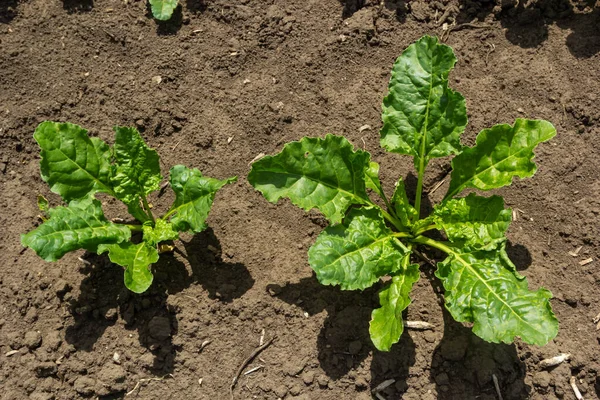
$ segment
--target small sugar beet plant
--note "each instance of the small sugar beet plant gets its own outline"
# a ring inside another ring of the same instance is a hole
[[[203,176],[199,170],[177,165],[171,168],[169,183],[176,196],[173,205],[162,217],[155,218],[146,196],[159,189],[162,178],[160,171],[159,156],[155,150],[148,147],[136,129],[124,127],[115,127],[115,143],[112,148],[99,138],[89,137],[86,130],[74,124],[47,121],[40,124],[33,135],[41,148],[40,166],[42,179],[49,184],[51,191],[60,195],[67,205],[49,209],[44,197],[38,197],[39,208],[47,214],[42,224],[32,231],[21,236],[21,241],[24,246],[31,248],[45,261],[56,261],[69,252],[80,249],[100,254],[106,252],[112,262],[124,267],[124,281],[127,288],[137,293],[146,291],[154,279],[149,265],[158,261],[159,253],[170,247],[162,242],[176,240],[181,232],[202,232],[206,227],[206,220],[217,191],[225,185],[235,181],[236,177],[220,180]],[[126,204],[129,212],[140,224],[122,224],[109,221],[104,215],[100,201],[95,198],[95,193],[104,193],[114,197]],[[139,231],[143,234],[141,240],[131,241],[132,231]]]
[[[473,147],[462,146],[459,138],[468,124],[464,96],[448,88],[448,76],[456,61],[451,47],[438,43],[436,38],[426,36],[408,47],[394,63],[388,93],[383,102],[381,144],[387,151],[412,156],[418,177],[414,202],[409,202],[402,178],[397,182],[391,199],[384,192],[378,176],[379,165],[371,160],[368,152],[355,149],[344,137],[328,135],[323,138],[305,138],[285,145],[280,153],[262,158],[254,163],[248,178],[250,183],[272,203],[285,196],[304,210],[319,209],[332,224],[321,233],[308,253],[309,262],[319,281],[326,285],[339,285],[343,290],[364,289],[388,276],[379,296],[381,307],[372,312],[370,335],[376,348],[386,351],[398,341],[403,331],[402,313],[410,302],[409,292],[420,276],[416,256],[436,248],[447,255],[437,266],[436,274],[445,288],[445,307],[457,321],[472,323],[473,332],[488,342],[512,342],[517,336],[527,343],[543,345],[556,336],[559,325],[550,307],[551,293],[544,288],[530,292],[526,279],[519,274],[507,254],[505,234],[511,221],[511,213],[500,196],[485,197],[473,192],[465,195],[466,188],[485,191],[510,185],[514,177],[527,178],[536,172],[533,149],[556,134],[554,127],[547,121],[518,119],[513,125],[501,124],[480,132]],[[454,155],[448,192],[428,217],[421,215],[423,177],[430,159]],[[433,239],[430,231],[442,230],[447,240]],[[367,189],[380,196],[382,207],[370,199]]]

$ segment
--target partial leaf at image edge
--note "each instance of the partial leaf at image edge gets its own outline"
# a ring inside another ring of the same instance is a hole
[[[149,0],[153,16],[158,20],[164,21],[169,20],[172,16],[173,12],[178,4],[178,0]]]
[[[373,310],[370,325],[370,336],[376,348],[381,351],[389,351],[392,345],[398,342],[404,329],[402,314],[403,310],[407,308],[411,301],[409,295],[412,288],[419,278],[419,264],[410,264],[410,254],[406,254],[401,262],[405,265],[392,274],[392,279],[383,290],[380,291],[379,296],[381,307],[377,309]]]
[[[279,154],[272,156],[266,156],[253,163],[248,179],[249,183],[263,194],[268,201],[275,203],[282,197],[287,197],[294,204],[306,211],[317,208],[333,223],[340,223],[348,208],[353,204],[369,204],[369,200],[366,191],[365,175],[370,163],[370,154],[361,150],[354,151],[352,144],[344,137],[327,134],[324,139],[304,137],[299,141],[287,143]]]
[[[407,47],[394,64],[388,94],[383,101],[381,144],[387,151],[414,156],[415,167],[420,172],[431,158],[457,154],[461,151],[460,136],[463,132],[467,123],[465,101],[462,95],[448,88],[448,76],[457,61],[453,51],[449,46],[439,43],[437,38],[426,36]]]
[[[536,165],[532,160],[534,156],[534,148],[539,144],[550,139],[556,135],[556,130],[550,122],[542,120],[535,120],[517,119],[514,125],[502,124],[481,131],[477,137],[475,146],[466,149],[452,160],[452,169],[450,185],[445,200],[457,195],[463,190],[470,187],[482,190],[489,190],[512,184],[513,177],[525,178],[533,176],[537,169]]]
[[[197,168],[191,169],[181,165],[176,165],[170,169],[170,184],[176,196],[174,203],[167,215],[172,215],[171,220],[174,230],[181,231],[191,231],[198,233],[206,229],[206,220],[212,206],[216,192],[225,185],[236,181],[238,177],[233,177],[222,180],[202,176],[201,172]]]
[[[135,128],[121,127],[115,127],[115,144],[113,148],[115,163],[112,167],[112,176],[111,181],[116,197],[128,205],[130,213],[138,218],[143,211],[139,205],[141,199],[153,191],[158,190],[162,177],[160,170],[159,156],[155,150],[148,147],[139,133]],[[140,220],[144,222],[145,218]]]
[[[125,268],[124,275],[124,282],[127,288],[133,292],[137,293],[141,293],[147,290],[153,282],[153,275],[150,269],[150,265],[158,261],[159,257],[157,250],[144,242],[138,244],[134,244],[130,242],[123,242],[125,243],[101,245],[98,248],[98,255],[108,251],[109,253],[109,258],[112,262]]]
[[[84,198],[99,192],[113,194],[110,181],[111,172],[110,161],[110,150],[108,145],[100,139],[93,137],[89,137],[86,130],[76,124],[46,121],[41,123],[36,129],[34,137],[41,149],[40,169],[42,178],[50,187],[51,191],[60,195],[65,202]]]
[[[436,275],[442,282],[445,289],[446,307],[457,322],[473,322],[473,332],[486,341],[497,343],[512,343],[517,336],[527,343],[542,346],[555,337],[558,331],[558,322],[552,311],[550,303],[551,294],[548,290],[541,288],[536,291],[530,291],[526,280],[516,274],[512,267],[504,263],[500,250],[492,251],[476,251],[460,249],[446,249],[449,255],[444,261],[438,263]]]
[[[393,232],[387,227],[379,207],[363,207],[350,210],[343,223],[326,228],[318,237],[315,243],[309,250],[308,254],[310,267],[315,271],[318,281],[325,285],[338,285],[344,290],[364,289],[369,287],[382,276],[391,273],[399,267],[399,261],[406,253],[406,249],[399,245]]]
[[[471,193],[466,198],[452,199],[434,206],[432,218],[438,228],[444,230],[449,240],[455,243],[461,243],[469,248],[485,250],[492,250],[498,247],[498,244],[506,241],[505,234],[512,219],[511,210],[504,208],[504,202],[502,197],[498,196],[484,197]]]
[[[41,258],[47,261],[56,261],[69,252],[80,249],[84,249],[96,253],[98,245],[105,243],[117,243],[129,240],[131,232],[126,226],[115,224],[107,220],[103,214],[100,202],[94,199],[73,200],[68,207],[58,207],[48,209],[49,219],[32,231],[21,236],[21,241],[24,246],[32,248]]]

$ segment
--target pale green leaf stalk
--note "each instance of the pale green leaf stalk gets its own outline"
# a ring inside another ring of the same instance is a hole
[[[309,251],[309,263],[321,284],[338,285],[345,290],[368,288],[385,276],[389,277],[379,295],[381,307],[373,311],[370,327],[371,338],[377,349],[387,351],[400,339],[404,327],[402,314],[411,301],[409,294],[419,275],[416,252],[420,255],[434,249],[447,253],[446,258],[438,263],[436,275],[444,285],[446,308],[457,321],[472,323],[474,333],[487,341],[511,343],[517,336],[529,344],[544,345],[558,333],[558,322],[550,306],[551,293],[543,288],[530,292],[526,278],[518,274],[506,251],[506,235],[511,219],[511,213],[500,196],[484,197],[474,193],[458,197],[467,188],[488,190],[510,185],[514,177],[531,177],[538,168],[533,161],[535,147],[557,133],[548,121],[518,119],[514,125],[498,125],[482,131],[471,148],[462,145],[459,140],[467,124],[465,99],[448,87],[448,76],[456,61],[452,49],[427,36],[408,47],[395,62],[387,94],[383,101],[381,145],[390,152],[413,156],[417,177],[414,203],[408,200],[403,179],[398,179],[391,201],[386,197],[379,176],[379,165],[371,160],[368,152],[354,149],[346,139],[329,134],[324,139],[306,138],[285,145],[280,153],[254,162],[248,181],[272,203],[284,196],[305,210],[318,209],[334,224],[323,231]],[[431,215],[420,218],[424,171],[432,158],[453,156],[453,169],[447,195],[441,203],[434,205]],[[431,239],[427,232],[438,229],[446,236],[447,241]],[[365,192],[368,187],[381,201],[372,201]]]
[[[165,21],[171,18],[174,11],[178,5],[178,0],[149,0],[153,16],[158,20]]]
[[[46,261],[56,261],[70,251],[81,249],[100,254],[108,251],[111,261],[124,267],[124,281],[127,288],[137,293],[147,290],[153,280],[151,265],[158,260],[158,249],[162,242],[177,240],[181,231],[199,232],[206,228],[205,222],[217,191],[224,185],[236,181],[235,177],[220,181],[212,178],[203,177],[197,169],[190,170],[183,166],[175,166],[171,171],[171,182],[176,198],[175,203],[168,213],[155,219],[147,197],[160,188],[161,175],[159,157],[155,150],[148,147],[136,128],[115,127],[115,144],[112,149],[100,139],[88,137],[86,130],[74,124],[47,121],[39,125],[34,135],[42,150],[40,165],[42,177],[50,186],[51,190],[59,194],[68,205],[49,208],[47,200],[42,196],[38,196],[38,206],[50,216],[39,227],[21,236],[22,245],[31,248]],[[100,202],[93,197],[100,192],[113,196],[125,203],[130,213],[141,224],[119,224],[111,222],[104,216]],[[142,232],[142,242],[135,244],[130,241],[133,232]]]

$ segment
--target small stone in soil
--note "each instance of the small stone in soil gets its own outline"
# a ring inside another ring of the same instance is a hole
[[[358,377],[355,382],[355,387],[359,390],[363,390],[367,388],[368,387],[368,383],[365,378],[361,377]]]
[[[62,340],[59,331],[53,331],[46,335],[44,342],[46,346],[47,346],[49,350],[54,351],[58,350],[58,349],[62,343]]]
[[[32,350],[40,346],[42,342],[42,337],[40,333],[35,331],[29,331],[25,334],[24,339],[24,344],[31,350]]]

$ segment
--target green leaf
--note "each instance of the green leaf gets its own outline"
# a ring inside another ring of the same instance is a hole
[[[173,206],[167,215],[175,214],[171,220],[174,229],[178,231],[192,231],[196,233],[203,231],[207,226],[205,222],[212,205],[216,192],[225,185],[236,181],[238,177],[233,177],[222,180],[207,177],[203,177],[201,173],[198,169],[190,169],[182,165],[177,165],[171,168],[170,175],[170,184],[176,196]]]
[[[514,266],[505,264],[502,245],[500,250],[492,251],[474,251],[463,249],[446,249],[449,255],[443,262],[438,263],[437,277],[441,279],[445,290],[446,307],[455,319],[460,322],[473,322],[473,332],[486,341],[497,343],[511,343],[518,335],[524,342],[542,346],[555,337],[558,331],[558,322],[553,313],[549,301],[551,294],[548,290],[542,288],[536,291],[528,290],[527,280],[515,274]]]
[[[140,198],[158,189],[161,179],[159,157],[156,151],[148,147],[139,133],[135,128],[119,127],[114,128],[116,134],[114,147],[113,147],[115,163],[112,167],[113,171],[113,176],[111,180],[116,197],[124,202],[125,204],[139,207]]]
[[[37,198],[37,203],[39,210],[43,212],[47,212],[49,208],[49,203],[47,199],[42,195],[38,195]]]
[[[467,123],[465,101],[462,95],[448,88],[448,76],[456,61],[455,57],[451,48],[438,42],[437,38],[426,36],[409,46],[395,62],[389,84],[389,92],[383,101],[381,144],[387,151],[414,156],[414,165],[418,168],[421,161],[425,166],[430,158],[447,156],[461,152],[460,136],[463,132]]]
[[[324,285],[340,285],[343,290],[364,289],[370,286],[382,276],[392,272],[399,267],[399,261],[406,252],[398,243],[394,234],[386,225],[379,207],[352,208],[342,224],[328,227],[319,235],[315,243],[308,252],[310,266],[316,273],[318,280]]]
[[[137,244],[129,242],[124,243],[103,245],[98,246],[98,255],[108,251],[111,262],[119,265],[125,268],[124,278],[124,282],[127,288],[136,293],[141,293],[147,290],[150,286],[153,280],[153,276],[150,270],[150,265],[158,261],[159,257],[157,250],[144,242]]]
[[[413,286],[418,280],[420,276],[418,264],[410,264],[410,254],[407,254],[402,261],[405,266],[394,273],[392,279],[383,290],[380,291],[379,296],[381,308],[373,310],[369,329],[371,338],[376,348],[381,351],[389,351],[392,345],[400,339],[404,328],[402,316],[403,310],[407,308],[411,301],[409,294]]]
[[[411,225],[411,221],[418,215],[415,209],[410,203],[407,197],[404,182],[400,177],[395,186],[395,190],[391,200],[391,204],[394,209],[395,214],[396,214],[403,226],[407,227]]]
[[[110,150],[107,144],[98,138],[91,138],[87,135],[87,131],[79,126],[69,123],[60,123],[47,121],[40,124],[33,135],[42,150],[40,164],[42,179],[47,182],[53,192],[59,194],[65,202],[77,199],[81,199],[98,192],[113,194],[110,183]]]
[[[175,9],[178,5],[178,0],[149,0],[151,7],[152,13],[155,18],[159,20],[165,21],[170,19]]]
[[[61,258],[66,253],[79,249],[85,249],[95,253],[99,244],[106,243],[118,243],[128,240],[132,234],[126,226],[111,223],[105,218],[99,200],[86,199],[78,201],[71,201],[68,207],[56,207],[48,210],[49,219],[34,230],[21,236],[21,241],[24,246],[32,248],[40,257],[47,261],[55,261]]]
[[[151,224],[147,223],[143,225],[143,240],[149,244],[150,246],[154,246],[163,241],[174,240],[179,238],[179,233],[173,229],[173,224],[159,218],[156,220],[154,228]]]
[[[386,197],[381,186],[379,175],[379,170],[380,168],[378,163],[371,161],[368,168],[365,171],[365,183],[366,187],[372,190],[379,195],[382,199]]]
[[[248,179],[251,185],[261,192],[268,201],[275,203],[282,197],[287,197],[296,205],[307,211],[316,207],[333,223],[340,223],[350,204],[367,204],[369,200],[366,193],[365,172],[369,168],[370,154],[361,150],[354,151],[352,144],[343,137],[328,134],[324,139],[303,137],[300,141],[287,143],[281,152],[274,156],[266,156],[253,163]]]
[[[505,233],[511,221],[511,209],[504,209],[504,202],[501,196],[482,197],[472,193],[465,198],[454,199],[438,204],[434,207],[433,220],[438,227],[444,230],[450,242],[463,243],[470,248],[486,250],[494,250],[498,245],[506,240]]]
[[[540,143],[548,140],[556,135],[556,131],[551,123],[541,120],[535,120],[517,119],[514,126],[503,124],[481,131],[477,137],[475,146],[465,150],[452,160],[452,170],[450,186],[444,199],[448,199],[459,193],[464,189],[470,187],[482,190],[489,190],[511,184],[514,176],[524,178],[533,176],[537,169],[536,165],[532,160],[534,156],[534,148]]]

